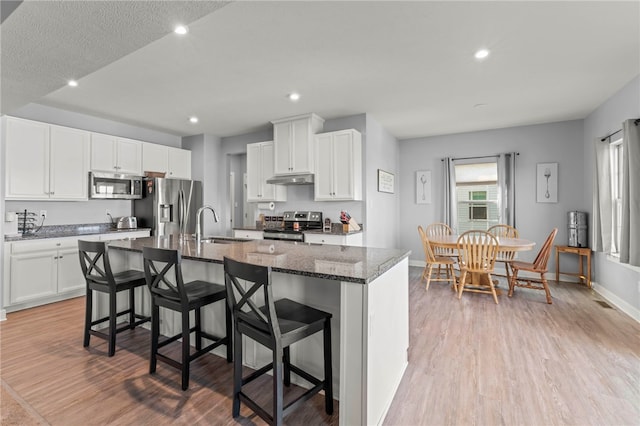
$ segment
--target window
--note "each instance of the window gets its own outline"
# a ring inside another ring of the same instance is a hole
[[[497,159],[492,158],[488,162],[484,159],[472,159],[468,162],[455,165],[456,186],[457,218],[457,229],[459,233],[469,230],[486,230],[499,222],[498,184],[497,179]]]
[[[483,203],[469,202],[469,219],[473,221],[474,220],[487,220],[487,204]],[[487,191],[469,191],[469,201],[487,201]]]
[[[610,151],[611,165],[610,169],[611,173],[612,215],[612,241],[611,254],[614,256],[619,256],[622,223],[622,197],[623,175],[622,166],[623,150],[622,139],[610,143]]]

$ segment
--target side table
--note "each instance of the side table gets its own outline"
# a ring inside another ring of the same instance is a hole
[[[556,281],[559,281],[559,274],[576,276],[590,288],[591,288],[591,251],[589,247],[576,247],[561,245],[556,245],[556,255],[555,259],[556,263]],[[570,253],[578,255],[579,271],[578,273],[565,272],[561,272],[560,269],[559,257],[560,253]],[[586,258],[586,275],[585,275],[583,258]]]

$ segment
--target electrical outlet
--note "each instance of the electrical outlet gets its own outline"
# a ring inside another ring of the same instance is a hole
[[[40,210],[40,217],[42,218],[46,218],[47,216],[47,211],[45,210]]]

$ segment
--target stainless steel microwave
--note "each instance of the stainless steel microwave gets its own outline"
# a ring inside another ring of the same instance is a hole
[[[139,176],[120,174],[89,172],[89,199],[143,199],[143,194],[142,188],[143,182],[143,177]]]

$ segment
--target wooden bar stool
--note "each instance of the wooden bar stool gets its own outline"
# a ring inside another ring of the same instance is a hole
[[[116,334],[126,330],[132,330],[137,326],[150,320],[150,317],[135,313],[135,288],[145,286],[145,277],[142,271],[129,270],[113,273],[109,259],[108,246],[104,241],[88,241],[78,240],[80,264],[87,284],[84,335],[83,347],[88,347],[91,335],[108,340],[108,357],[114,356],[115,350]],[[109,295],[109,314],[105,317],[96,320],[92,320],[93,291],[98,291]],[[129,290],[129,308],[117,313],[116,296],[117,292]],[[119,328],[116,327],[117,316],[129,315],[129,320],[127,324]],[[109,321],[108,332],[93,330],[93,326]]]
[[[310,307],[288,299],[274,301],[271,282],[271,268],[239,262],[225,257],[224,262],[227,301],[232,311],[234,335],[234,385],[232,414],[235,419],[240,413],[240,402],[243,402],[270,425],[281,425],[285,416],[303,402],[323,389],[325,394],[325,410],[330,416],[333,412],[332,373],[331,354],[331,314]],[[290,363],[290,345],[320,331],[324,334],[324,380],[320,380]],[[242,335],[245,335],[272,350],[273,359],[271,363],[259,369],[246,377],[242,377]],[[271,415],[242,391],[242,386],[273,369],[273,407]],[[311,383],[314,386],[292,401],[287,406],[283,406],[283,384],[289,386],[291,371]],[[264,295],[265,304],[259,308],[251,298],[255,293]],[[237,280],[245,280],[247,291]]]
[[[231,363],[232,357],[231,334],[231,318],[229,309],[225,306],[226,328],[226,335],[221,337],[202,331],[201,324],[201,308],[205,306],[225,299],[226,295],[225,286],[198,280],[184,283],[182,274],[180,253],[176,250],[172,250],[148,247],[143,247],[143,262],[147,285],[151,293],[152,303],[152,313],[151,317],[152,333],[150,364],[150,375],[156,371],[157,359],[180,370],[182,374],[182,390],[187,390],[189,385],[189,370],[190,362],[223,344],[227,346],[227,361]],[[160,342],[160,324],[159,311],[161,307],[181,313],[181,332]],[[181,338],[182,338],[182,347],[181,362],[159,353],[159,349]],[[196,352],[191,355],[190,336],[191,332],[195,332],[195,339]],[[191,328],[189,314],[193,310],[195,314],[195,326]],[[203,338],[211,339],[213,343],[203,348]]]

